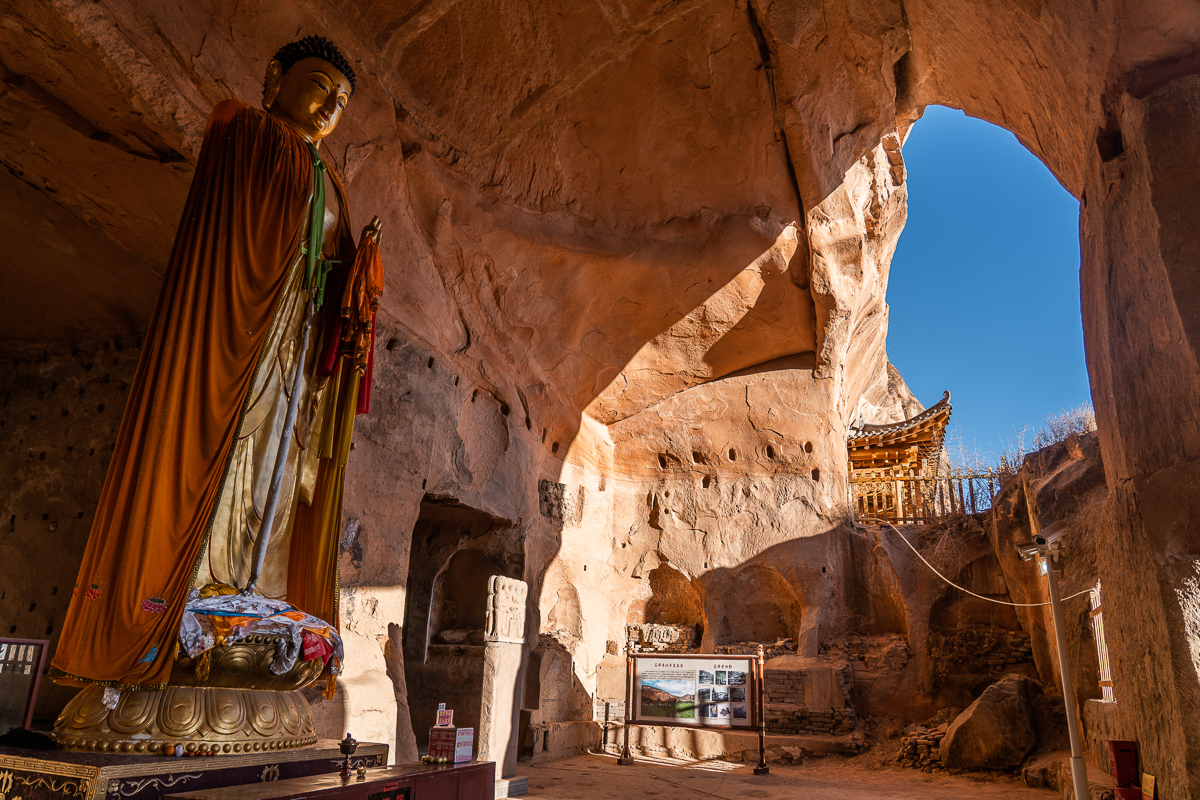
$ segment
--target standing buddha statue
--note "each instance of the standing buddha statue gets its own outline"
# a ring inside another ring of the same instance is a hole
[[[54,735],[65,746],[147,752],[185,742],[240,752],[259,740],[292,747],[312,739],[307,705],[295,689],[324,673],[330,692],[339,665],[337,549],[345,471],[355,415],[369,409],[375,310],[383,287],[377,216],[354,244],[344,190],[335,170],[321,156],[320,145],[336,128],[355,89],[355,72],[334,44],[312,35],[282,47],[267,66],[262,111],[231,99],[214,108],[138,365],[50,676],[61,683],[86,687],[61,715]],[[236,704],[283,703],[284,715],[308,717],[305,732],[280,731],[227,731],[229,720],[204,719],[168,730],[150,718],[167,693],[191,691],[197,709],[212,686],[249,691],[288,689],[289,699],[244,697]],[[238,671],[248,658],[270,663],[269,675]],[[141,729],[129,716],[146,717]]]

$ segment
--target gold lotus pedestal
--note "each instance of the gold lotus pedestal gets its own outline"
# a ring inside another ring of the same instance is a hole
[[[158,691],[122,691],[114,709],[104,706],[104,688],[96,685],[84,689],[67,705],[56,721],[52,737],[61,748],[98,752],[163,755],[165,746],[181,745],[189,753],[248,753],[305,747],[317,742],[309,704],[299,690],[317,680],[323,669],[322,660],[298,660],[291,670],[279,676],[269,672],[278,647],[284,644],[281,636],[255,635],[209,650],[207,664],[182,656],[175,662],[168,686]]]

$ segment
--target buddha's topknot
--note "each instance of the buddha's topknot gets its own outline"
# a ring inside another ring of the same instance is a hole
[[[352,94],[356,86],[356,76],[348,61],[333,43],[320,36],[308,36],[285,45],[276,52],[272,59],[281,62],[283,73],[287,73],[294,64],[306,58],[313,57],[325,60],[337,69],[349,80]]]

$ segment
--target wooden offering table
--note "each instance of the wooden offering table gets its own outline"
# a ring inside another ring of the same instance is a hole
[[[163,800],[495,800],[495,762],[470,761],[452,765],[403,764],[390,767],[369,768],[361,779],[354,773],[347,779],[337,774],[312,776],[278,781],[163,795]]]
[[[0,792],[11,800],[158,800],[161,795],[169,791],[208,790],[220,787],[284,780],[320,774],[337,773],[344,760],[337,740],[323,740],[312,746],[295,750],[258,752],[205,757],[177,757],[54,750],[38,751],[0,747]],[[351,766],[382,767],[388,760],[388,745],[362,742],[351,760]]]

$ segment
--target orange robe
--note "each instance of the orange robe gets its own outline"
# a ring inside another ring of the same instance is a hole
[[[235,101],[225,101],[213,111],[159,298],[148,331],[50,675],[60,684],[98,683],[133,690],[159,689],[167,683],[187,597],[212,520],[266,341],[291,270],[305,268],[298,255],[313,187],[313,162],[305,141],[273,116]],[[361,380],[371,381],[337,354],[336,341],[325,368],[333,370],[338,396],[311,506],[296,511],[288,577],[289,601],[336,626],[337,546],[345,459],[336,451],[343,440],[347,450]],[[317,318],[331,332],[354,249],[343,192],[334,178],[342,212],[336,238],[341,267],[330,276],[326,307]]]

